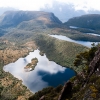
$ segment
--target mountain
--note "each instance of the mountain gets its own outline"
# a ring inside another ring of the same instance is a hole
[[[61,22],[53,13],[49,13],[40,11],[9,11],[5,12],[1,17],[0,15],[0,27],[4,28],[8,27],[6,28],[11,27],[15,27],[19,24],[24,21],[34,20],[38,22],[42,22],[48,24],[49,24],[53,23],[54,25],[54,23],[57,24],[61,23]]]
[[[66,26],[73,26],[82,28],[86,28],[94,30],[100,30],[100,14],[87,14],[89,15],[84,15],[77,17],[72,18],[68,20],[68,21],[64,23]]]

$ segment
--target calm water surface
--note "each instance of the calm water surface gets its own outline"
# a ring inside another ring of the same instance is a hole
[[[49,35],[58,39],[67,41],[72,42],[83,45],[90,48],[92,43],[96,43],[96,44],[100,42],[95,42],[83,41],[78,41],[74,40],[62,35]]]
[[[91,33],[87,33],[87,34],[96,36],[100,36],[99,34]]]
[[[38,53],[41,51],[38,50],[33,51],[35,52],[30,52],[29,55],[24,58],[19,58],[16,62],[8,64],[9,65],[4,66],[4,71],[9,72],[14,76],[19,79],[23,81],[23,84],[29,88],[32,92],[36,92],[46,87],[50,86],[54,86],[54,87],[60,84],[63,84],[72,77],[75,76],[75,72],[72,70],[68,68],[63,67],[59,65],[52,61],[49,61],[47,57],[45,56],[47,55],[42,56]],[[33,71],[27,72],[24,70],[24,68],[28,63],[30,63],[32,58],[36,58],[35,57],[39,60],[38,61],[37,65]]]

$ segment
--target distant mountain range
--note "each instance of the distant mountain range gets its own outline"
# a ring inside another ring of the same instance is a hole
[[[0,36],[6,35],[4,36],[7,37],[13,37],[13,39],[17,37],[21,38],[21,35],[24,39],[30,36],[31,38],[33,35],[32,31],[34,34],[39,33],[44,33],[44,30],[46,34],[61,34],[66,36],[70,38],[75,40],[88,41],[96,41],[94,42],[100,41],[100,37],[95,36],[86,34],[82,34],[90,32],[90,29],[97,29],[97,23],[99,29],[99,25],[98,23],[100,18],[99,17],[100,15],[94,14],[96,15],[85,15],[77,18],[77,17],[70,19],[67,22],[63,23],[52,13],[40,11],[8,11],[1,15],[0,18]],[[69,26],[75,26],[80,27],[83,29],[78,29],[74,30],[69,28]],[[25,35],[26,31],[30,32],[32,34],[26,34]],[[88,23],[88,22],[90,20],[94,21],[89,24]],[[99,34],[100,32],[96,33]],[[54,31],[49,31],[52,30]],[[23,35],[25,36],[22,36]]]
[[[5,13],[0,16],[0,28],[16,27],[16,26],[20,28],[22,27],[23,28],[27,27],[31,25],[32,28],[33,25],[31,24],[39,25],[39,26],[42,25],[42,26],[46,25],[47,28],[47,26],[50,27],[54,27],[54,25],[57,26],[57,24],[60,28],[63,25],[69,27],[69,26],[73,26],[83,28],[91,29],[95,30],[99,30],[100,28],[100,14],[90,14],[84,15],[77,17],[70,18],[68,21],[63,24],[53,13],[46,12],[40,11],[6,11]]]
[[[8,11],[6,12],[2,15],[0,17],[0,27],[4,28],[8,27],[6,28],[10,27],[14,27],[21,23],[22,22],[27,21],[31,21],[29,20],[34,21],[36,22],[34,23],[38,22],[39,23],[52,24],[50,23],[55,24],[61,24],[62,23],[56,16],[55,17],[53,13],[48,13],[40,11]],[[23,24],[19,25],[22,26],[22,25]]]
[[[88,15],[84,15],[77,17],[75,17],[70,19],[66,22],[64,24],[68,26],[74,26],[82,28],[86,28],[94,30],[100,30],[100,14],[86,14]]]

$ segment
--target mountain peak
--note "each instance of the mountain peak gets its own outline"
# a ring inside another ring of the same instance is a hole
[[[22,22],[24,21],[35,20],[39,20],[43,21],[47,23],[51,22],[59,24],[61,24],[61,21],[52,13],[40,11],[7,11],[1,16],[0,17],[0,22],[1,26],[6,27],[11,27],[16,26]]]

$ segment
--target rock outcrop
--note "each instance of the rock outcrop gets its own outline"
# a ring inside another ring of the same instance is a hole
[[[43,96],[38,100],[45,100],[45,96]]]
[[[92,61],[90,62],[89,66],[90,74],[89,72],[89,77],[98,69],[100,69],[100,46],[97,51],[96,50],[95,55]]]
[[[58,100],[65,100],[67,96],[68,97],[70,94],[71,96],[72,87],[72,83],[69,81],[64,84],[66,85],[64,85],[60,95],[59,96]]]

